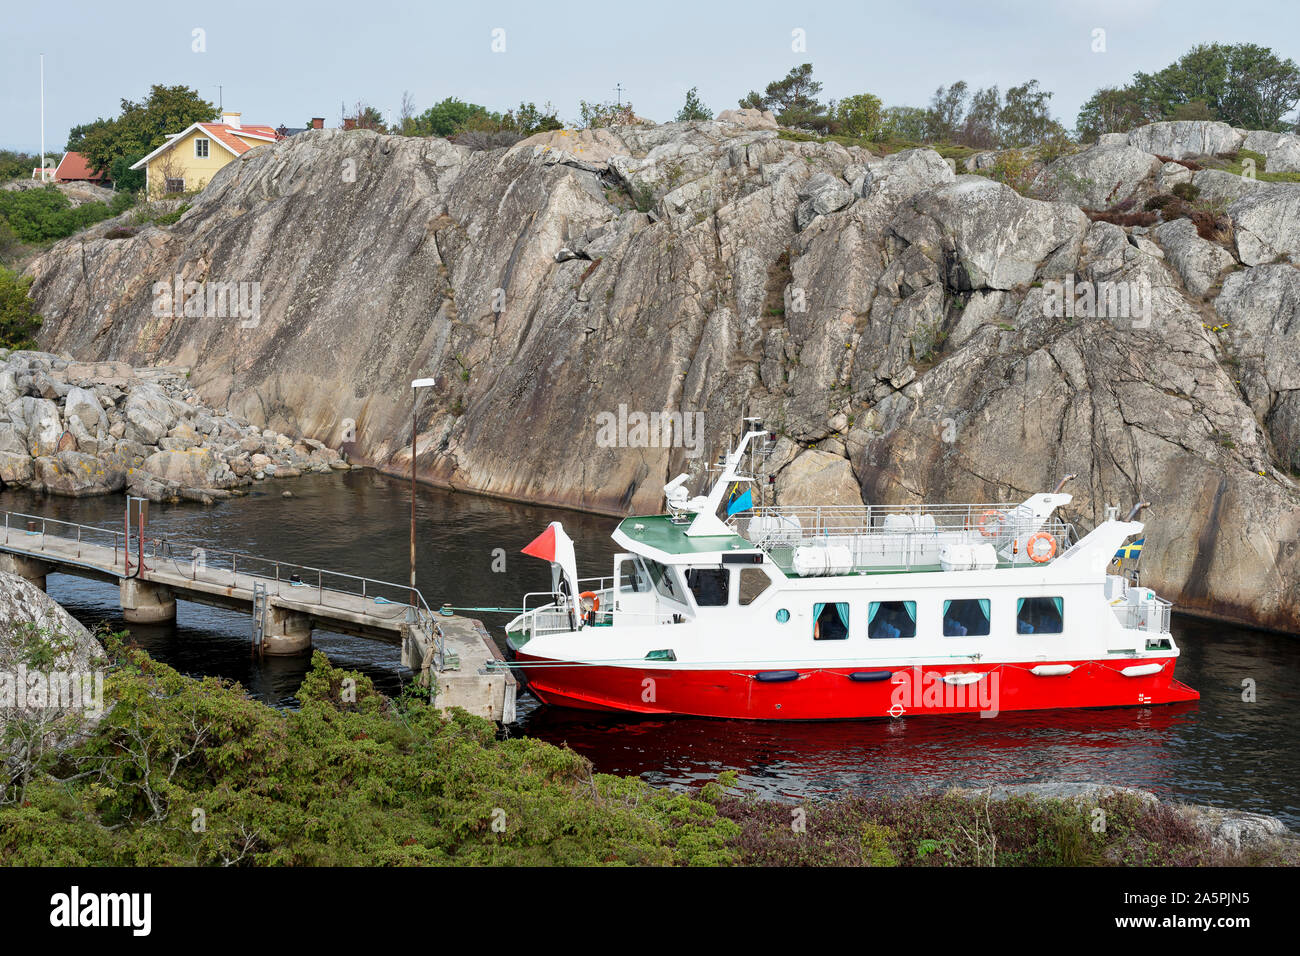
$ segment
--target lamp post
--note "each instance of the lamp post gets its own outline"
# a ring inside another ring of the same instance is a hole
[[[410,500],[410,591],[409,600],[413,610],[415,607],[416,567],[416,454],[417,429],[416,414],[418,402],[418,389],[435,385],[436,380],[432,378],[420,378],[412,381],[411,386],[413,391],[412,410],[411,477]]]

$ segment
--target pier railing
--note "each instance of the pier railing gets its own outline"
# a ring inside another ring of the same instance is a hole
[[[124,529],[109,529],[19,512],[4,511],[4,545],[34,553],[45,552],[47,543],[69,546],[66,550],[48,552],[48,557],[101,567],[82,551],[85,544],[113,549],[113,562],[109,569],[124,567],[123,554],[129,548],[132,564],[142,551],[147,567],[160,568],[166,563],[170,570],[195,582],[227,585],[252,591],[255,578],[280,585],[272,592],[340,611],[356,611],[340,599],[359,599],[378,608],[391,607],[391,614],[367,608],[368,617],[410,622],[424,629],[435,643],[437,667],[441,669],[445,660],[444,634],[421,591],[403,584],[224,549],[180,544],[162,536],[148,535],[141,541],[133,535],[128,542]]]

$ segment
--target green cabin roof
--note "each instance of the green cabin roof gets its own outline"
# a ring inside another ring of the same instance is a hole
[[[749,540],[735,534],[691,537],[685,533],[690,523],[676,523],[669,515],[629,516],[619,524],[618,529],[628,540],[673,555],[685,555],[731,551],[759,551]]]

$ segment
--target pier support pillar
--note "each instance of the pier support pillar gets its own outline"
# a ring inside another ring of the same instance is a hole
[[[308,651],[311,647],[311,617],[301,613],[272,605],[267,608],[266,624],[263,639],[263,653],[267,655],[291,655]]]
[[[175,620],[176,604],[174,595],[166,586],[135,578],[119,579],[120,602],[125,620],[129,623],[151,624]]]
[[[41,590],[46,590],[46,575],[54,570],[53,566],[43,561],[22,555],[7,553],[0,553],[0,571],[21,577]]]

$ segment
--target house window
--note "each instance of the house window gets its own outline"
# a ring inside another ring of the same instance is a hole
[[[687,585],[694,596],[697,606],[704,607],[725,606],[728,602],[730,570],[725,568],[693,568],[688,570],[686,575]]]
[[[848,638],[849,616],[849,604],[842,602],[837,603],[814,603],[814,620],[813,639],[818,640],[842,640]]]
[[[1017,602],[1017,632],[1021,634],[1054,634],[1063,632],[1063,599],[1059,597],[1020,598]]]
[[[987,636],[990,632],[990,601],[986,599],[945,600],[943,612],[943,636]]]
[[[873,639],[912,638],[916,636],[916,603],[911,601],[870,602],[868,616],[868,638]]]
[[[210,143],[209,139],[199,138],[194,139],[194,154],[196,158],[208,158],[209,154]]]
[[[766,572],[758,568],[741,568],[739,575],[739,604],[743,606],[751,603],[767,590],[772,582]]]
[[[165,183],[166,193],[183,193],[185,189],[183,178],[166,178]]]

